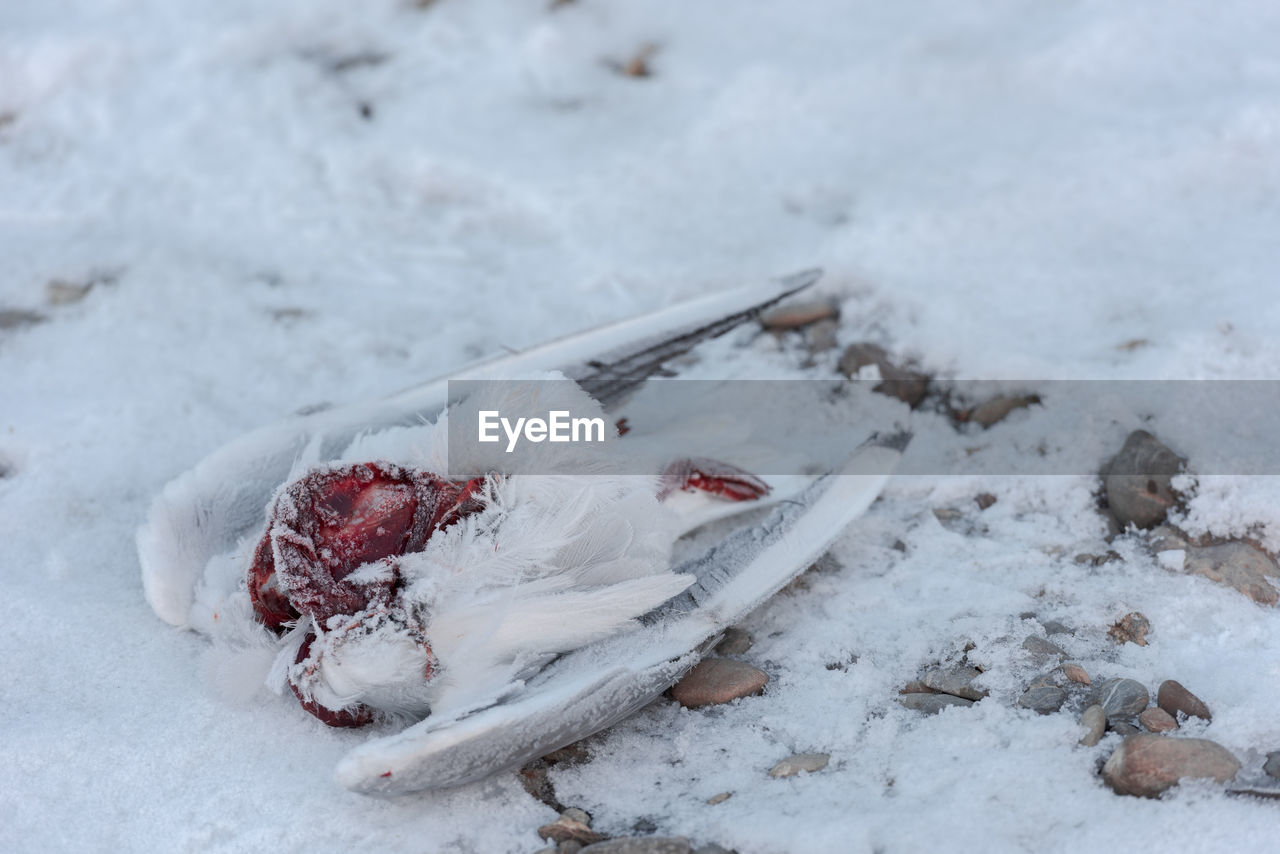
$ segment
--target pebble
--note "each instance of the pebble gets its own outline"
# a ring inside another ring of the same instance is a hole
[[[1134,716],[1144,710],[1149,702],[1149,694],[1145,686],[1133,679],[1121,678],[1114,678],[1101,683],[1096,691],[1097,703],[1101,705],[1109,721],[1115,721]]]
[[[685,837],[627,837],[612,839],[589,845],[582,849],[580,854],[691,854],[693,848]]]
[[[1018,707],[1029,709],[1043,715],[1057,712],[1065,702],[1067,697],[1066,692],[1060,687],[1050,684],[1042,684],[1033,686],[1021,695],[1017,702]]]
[[[839,314],[839,306],[834,300],[828,299],[814,300],[795,302],[769,309],[760,315],[759,321],[764,328],[770,330],[785,330],[796,329],[825,320],[837,318]]]
[[[1052,635],[1059,634],[1074,635],[1074,630],[1058,620],[1047,620],[1042,623],[1047,635]]]
[[[1108,631],[1108,635],[1119,644],[1131,642],[1139,646],[1147,646],[1146,636],[1151,627],[1148,619],[1139,612],[1131,612],[1115,623]]]
[[[1182,469],[1184,461],[1147,431],[1137,430],[1128,436],[1122,449],[1110,462],[1104,472],[1104,489],[1111,512],[1122,526],[1134,525],[1139,528],[1151,528],[1164,520],[1178,499],[1171,486],[1171,478]]]
[[[912,693],[900,695],[897,699],[900,704],[909,709],[929,715],[937,714],[949,706],[958,706],[967,707],[973,705],[973,701],[945,694],[936,694]]]
[[[1177,720],[1162,708],[1153,707],[1140,712],[1138,719],[1143,728],[1153,733],[1160,733],[1175,730],[1179,728]]]
[[[1157,693],[1157,706],[1176,720],[1179,711],[1188,717],[1198,717],[1207,721],[1212,720],[1212,715],[1206,704],[1175,680],[1165,680],[1159,687]]]
[[[1061,648],[1048,640],[1033,635],[1028,637],[1022,642],[1022,647],[1037,657],[1046,658],[1057,658],[1061,660],[1068,658],[1068,654]]]
[[[1280,595],[1267,577],[1280,577],[1280,566],[1269,555],[1246,542],[1232,541],[1216,545],[1187,548],[1181,569],[1184,573],[1199,575],[1217,583],[1228,586],[1244,594],[1257,603],[1265,605],[1275,605],[1280,599]]]
[[[970,411],[968,420],[979,424],[985,429],[1002,420],[1015,410],[1021,408],[1040,403],[1040,398],[1036,395],[1024,396],[997,396],[977,406]]]
[[[1221,783],[1231,779],[1241,768],[1240,762],[1226,749],[1212,741],[1194,738],[1175,738],[1145,733],[1127,737],[1106,762],[1102,772],[1104,780],[1116,793],[1145,797],[1156,797],[1186,778],[1209,778]]]
[[[682,705],[689,708],[729,702],[735,699],[761,693],[769,678],[765,672],[747,663],[724,658],[709,658],[703,660],[671,688],[671,695]]]
[[[1280,751],[1273,751],[1268,754],[1265,762],[1263,766],[1263,771],[1268,775],[1274,778],[1280,779]]]
[[[1085,709],[1080,719],[1080,724],[1086,728],[1087,732],[1079,741],[1080,745],[1090,747],[1098,744],[1105,732],[1107,723],[1105,713],[1100,705],[1094,704]]]
[[[705,802],[709,805],[716,805],[722,803],[727,800],[732,796],[732,792],[722,792],[708,798]]]
[[[895,365],[889,360],[888,353],[880,346],[870,342],[861,342],[850,345],[841,356],[838,370],[847,377],[854,378],[862,367],[874,364],[878,367],[882,382],[874,387],[873,391],[897,398],[914,408],[924,399],[930,379],[927,375]]]
[[[753,636],[744,630],[734,627],[725,630],[722,638],[714,650],[721,655],[741,655],[748,651],[753,643]]]
[[[1136,725],[1131,720],[1116,720],[1108,722],[1109,728],[1120,735],[1126,737],[1142,733],[1142,729]]]
[[[985,510],[997,503],[997,497],[993,494],[984,492],[975,496],[975,500],[980,510]]]
[[[802,771],[815,772],[827,767],[829,760],[829,754],[823,753],[804,753],[794,755],[780,761],[769,771],[769,776],[777,778],[785,778],[795,776]]]
[[[982,672],[975,668],[966,666],[932,668],[924,673],[921,680],[925,687],[933,691],[969,700],[976,701],[988,696],[988,691],[976,687],[971,684]]]
[[[1062,671],[1066,678],[1072,682],[1083,685],[1091,685],[1091,680],[1088,674],[1082,666],[1073,662],[1069,662],[1062,665]]]
[[[538,828],[537,833],[541,839],[558,843],[574,841],[584,845],[588,845],[607,839],[605,835],[592,831],[586,822],[570,817],[567,811],[556,821]],[[586,814],[579,810],[574,810],[575,813]]]

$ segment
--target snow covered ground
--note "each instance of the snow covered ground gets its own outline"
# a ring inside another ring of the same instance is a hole
[[[821,288],[842,298],[841,344],[874,338],[938,376],[969,379],[1270,378],[1280,374],[1280,58],[1280,8],[1260,2],[1132,2],[851,3],[507,2],[162,2],[158,0],[12,0],[0,7],[0,568],[4,581],[0,849],[25,850],[538,850],[535,828],[555,817],[508,773],[462,790],[382,801],[347,793],[332,781],[334,763],[362,734],[328,730],[269,693],[236,703],[216,695],[202,674],[204,641],[159,622],[143,601],[132,534],[162,484],[226,441],[305,406],[384,394],[476,359],[741,283],[816,265],[828,270]],[[1262,753],[1280,748],[1280,614],[1230,589],[1162,568],[1136,537],[1106,543],[1092,475],[900,478],[817,569],[746,622],[757,642],[743,657],[772,675],[765,695],[695,712],[663,700],[589,742],[590,761],[551,770],[557,794],[613,836],[644,828],[750,852],[1077,849],[1264,850],[1274,838],[1278,805],[1188,784],[1158,802],[1115,796],[1094,773],[1118,739],[1079,749],[1076,718],[1012,708],[1036,668],[1019,644],[1053,618],[1077,629],[1055,639],[1093,675],[1181,680],[1214,708],[1213,723],[1193,725],[1256,769]],[[1140,425],[1198,464],[1224,451],[1172,402],[1150,401],[1151,420],[1103,424],[1098,445],[1071,445],[1072,414],[1047,399],[991,429],[993,457],[1050,439],[1050,454],[1092,472]],[[1280,545],[1280,485],[1271,477],[1220,477],[1196,484],[1184,527]],[[956,658],[969,642],[991,698],[929,718],[898,707],[896,691],[928,664]],[[833,376],[836,350],[804,369],[795,341],[741,335],[715,351],[771,375]],[[831,753],[828,769],[780,781],[766,774],[778,759],[804,750]],[[1105,629],[1130,610],[1151,619],[1150,645],[1112,644]],[[923,412],[914,427],[955,450],[978,440]],[[649,77],[618,73],[649,44]],[[1096,567],[1072,558],[1110,548],[1124,559]]]

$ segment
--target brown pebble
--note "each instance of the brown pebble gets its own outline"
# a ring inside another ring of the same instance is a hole
[[[776,307],[765,312],[759,318],[761,325],[767,330],[786,330],[800,328],[824,320],[839,317],[839,305],[832,300],[813,300]]]
[[[1179,712],[1189,717],[1198,717],[1207,721],[1212,720],[1212,716],[1206,704],[1175,680],[1167,680],[1159,686],[1157,693],[1157,706],[1175,719]]]
[[[730,659],[709,658],[703,660],[685,675],[671,690],[672,697],[688,708],[729,702],[735,699],[760,693],[769,680],[768,675],[760,669],[746,663]]]
[[[997,498],[994,494],[984,492],[979,494],[975,497],[975,501],[981,510],[986,510],[997,502]]]
[[[538,828],[537,833],[542,840],[563,843],[573,841],[585,845],[604,840],[607,836],[592,831],[588,825],[581,821],[562,815],[556,821]]]
[[[1159,707],[1153,707],[1143,711],[1138,716],[1139,723],[1148,731],[1154,733],[1168,732],[1179,728],[1175,718]]]
[[[1214,742],[1205,739],[1169,737],[1155,734],[1143,733],[1127,737],[1103,766],[1102,775],[1107,784],[1119,794],[1154,798],[1186,778],[1209,778],[1221,783],[1231,779],[1240,770],[1241,764],[1228,750]]]
[[[707,799],[706,802],[709,805],[717,805],[727,800],[732,796],[732,792],[721,792]]]
[[[1040,398],[1036,395],[1011,397],[999,396],[983,403],[972,409],[968,416],[968,420],[979,424],[985,429],[1002,420],[1015,410],[1021,408],[1040,403]]]
[[[1126,615],[1114,624],[1108,631],[1108,635],[1120,644],[1131,642],[1139,646],[1144,646],[1148,644],[1146,637],[1151,628],[1148,619],[1139,612],[1133,612]]]
[[[1075,683],[1083,685],[1091,685],[1091,680],[1088,674],[1082,666],[1073,662],[1069,662],[1062,665],[1062,670],[1067,679]]]
[[[1087,730],[1086,734],[1080,739],[1079,745],[1090,747],[1099,743],[1105,732],[1107,724],[1105,713],[1100,705],[1094,704],[1087,708],[1081,716],[1080,722]]]

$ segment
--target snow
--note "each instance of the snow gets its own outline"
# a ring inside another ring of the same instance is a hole
[[[948,378],[1036,382],[1051,379],[1269,379],[1280,371],[1274,279],[1280,267],[1280,9],[1240,0],[1205,9],[1191,2],[963,4],[575,2],[551,12],[544,3],[282,0],[276,3],[59,0],[0,5],[0,309],[40,311],[47,322],[0,333],[0,522],[6,724],[0,746],[0,848],[7,850],[312,850],[345,847],[501,852],[538,850],[534,828],[554,817],[508,774],[452,791],[380,801],[342,790],[332,769],[365,735],[324,729],[283,696],[222,697],[204,672],[206,641],[160,621],[144,601],[132,534],[163,485],[221,444],[303,407],[383,395],[472,361],[766,276],[822,265],[822,291],[842,298],[841,345],[870,338]],[[1252,537],[1280,549],[1280,480],[1221,468],[1245,436],[1217,436],[1175,400],[1151,398],[1096,424],[1047,391],[1044,405],[1016,413],[986,434],[954,433],[937,415],[917,414],[918,472],[902,476],[833,549],[834,560],[758,609],[744,624],[757,641],[746,657],[773,676],[765,695],[694,712],[662,700],[590,741],[591,761],[551,771],[560,800],[592,811],[597,829],[624,835],[637,823],[748,852],[787,850],[1063,850],[1131,846],[1210,851],[1269,847],[1276,806],[1189,784],[1157,803],[1114,796],[1093,773],[1116,739],[1078,749],[1075,719],[1011,708],[1036,668],[1020,641],[1043,630],[1024,611],[1077,628],[1058,642],[1096,678],[1178,679],[1212,706],[1214,722],[1187,728],[1227,746],[1251,769],[1280,744],[1280,616],[1232,590],[1169,570],[1136,538],[1105,544],[1092,474],[1135,427],[1150,429],[1190,461],[1188,532]],[[692,375],[831,376],[838,350],[805,369],[795,340],[738,334],[707,349]],[[928,664],[957,658],[971,641],[990,699],[925,719],[896,706],[895,692]],[[985,440],[988,471],[1018,472],[1043,439],[1055,476],[936,473]],[[813,750],[832,754],[828,769],[779,781],[766,773],[782,757]],[[1114,646],[1105,628],[1135,609],[1152,621],[1149,646]],[[48,281],[95,283],[81,302],[49,304]],[[657,44],[648,79],[614,73],[645,44]],[[1110,547],[1124,559],[1093,567],[1072,558]],[[998,497],[984,512],[971,499],[981,491]]]

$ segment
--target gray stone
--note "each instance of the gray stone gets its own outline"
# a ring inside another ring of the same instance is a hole
[[[794,776],[803,771],[808,772],[816,772],[826,767],[829,762],[829,754],[823,753],[804,753],[794,755],[780,761],[769,770],[769,776],[777,778],[785,778]]]
[[[1074,635],[1074,630],[1058,620],[1047,620],[1042,623],[1047,635],[1063,634],[1068,635]]]
[[[1180,472],[1185,461],[1146,431],[1138,430],[1130,434],[1120,452],[1111,460],[1104,473],[1104,489],[1111,512],[1123,527],[1132,524],[1139,528],[1150,528],[1162,522],[1178,499],[1171,485],[1172,476]]]
[[[881,346],[868,342],[861,342],[850,345],[842,354],[839,364],[839,371],[847,377],[855,377],[861,368],[874,364],[878,367],[882,381],[873,388],[875,392],[898,398],[913,408],[919,405],[925,396],[930,379],[927,375],[895,365],[890,360],[887,352]]]
[[[1094,704],[1085,709],[1080,719],[1080,724],[1086,728],[1086,733],[1080,740],[1079,745],[1091,747],[1098,744],[1105,732],[1107,723],[1104,711],[1100,705]]]
[[[1148,731],[1154,733],[1168,732],[1179,728],[1177,720],[1162,708],[1152,707],[1141,712],[1138,716],[1139,723]]]
[[[724,631],[723,637],[714,650],[721,655],[742,655],[750,649],[753,643],[753,636],[744,630],[734,627],[730,627]]]
[[[691,854],[693,848],[685,837],[627,837],[613,839],[589,845],[582,849],[580,854]]]
[[[1212,719],[1212,715],[1206,704],[1175,680],[1165,680],[1159,687],[1157,693],[1157,706],[1176,720],[1178,712],[1190,717],[1198,717],[1208,721]]]
[[[769,679],[765,672],[749,664],[731,659],[709,658],[703,660],[685,675],[671,690],[672,697],[688,708],[723,703],[762,692]]]
[[[1050,684],[1033,686],[1021,695],[1017,702],[1018,707],[1029,709],[1041,714],[1050,714],[1058,711],[1066,701],[1066,691],[1055,685]]]
[[[1144,731],[1134,723],[1132,719],[1117,719],[1108,721],[1108,726],[1110,730],[1122,736],[1126,737],[1138,734]]]
[[[975,668],[966,666],[932,668],[924,673],[921,680],[926,687],[936,692],[975,701],[988,696],[988,692],[970,684],[982,673]]]
[[[914,693],[901,695],[897,699],[900,704],[909,709],[928,715],[936,714],[950,706],[967,707],[973,705],[973,701],[945,694],[933,694]]]
[[[1043,638],[1034,635],[1026,637],[1021,646],[1038,658],[1055,658],[1062,660],[1068,659],[1068,654],[1059,646]]]
[[[1119,794],[1154,798],[1188,778],[1206,778],[1222,783],[1232,779],[1240,769],[1240,762],[1227,750],[1209,739],[1179,738],[1143,733],[1126,738],[1104,765],[1102,773],[1107,784]]]
[[[1187,548],[1182,570],[1186,574],[1198,575],[1237,590],[1259,604],[1274,605],[1280,600],[1280,595],[1267,577],[1280,577],[1280,565],[1264,552],[1245,542],[1233,541],[1216,545]]]
[[[1100,684],[1095,695],[1109,721],[1116,721],[1135,716],[1147,707],[1150,699],[1147,688],[1135,680],[1124,678],[1112,678]]]
[[[1274,778],[1280,779],[1280,751],[1273,751],[1268,753],[1263,768],[1264,772],[1268,775]]]

